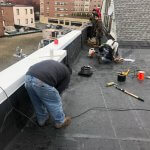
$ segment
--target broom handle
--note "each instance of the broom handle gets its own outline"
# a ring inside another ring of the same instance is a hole
[[[127,91],[127,90],[119,88],[120,87],[115,86],[115,88],[133,97],[143,102],[144,102],[144,100],[136,95]]]

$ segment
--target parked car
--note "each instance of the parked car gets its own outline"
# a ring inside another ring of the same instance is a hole
[[[39,49],[44,47],[49,44],[53,42],[54,40],[47,39],[43,39],[39,42],[38,49]]]
[[[56,25],[56,29],[62,29],[64,27],[60,25]]]

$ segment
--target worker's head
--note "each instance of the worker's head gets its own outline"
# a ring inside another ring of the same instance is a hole
[[[92,13],[96,13],[96,9],[94,9],[93,8]]]
[[[96,9],[94,9],[93,8],[92,13],[95,17],[95,14],[97,14]]]

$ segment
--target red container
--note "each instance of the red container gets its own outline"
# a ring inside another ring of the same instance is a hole
[[[143,71],[138,71],[137,78],[139,80],[144,80],[145,74],[145,72]]]
[[[55,43],[57,46],[58,42],[58,39],[55,39],[54,41],[54,45]]]

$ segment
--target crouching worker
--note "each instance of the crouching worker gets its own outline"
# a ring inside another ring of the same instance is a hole
[[[106,43],[101,45],[99,48],[98,59],[99,63],[109,63],[114,62],[119,63],[123,61],[123,57],[122,59],[119,55],[118,48],[119,45],[118,42],[115,41],[111,39],[109,39]]]
[[[61,93],[67,88],[70,81],[70,77],[71,71],[69,67],[69,69],[63,64],[53,60],[46,60],[41,62],[40,62],[30,67],[26,74],[25,79],[25,86],[26,88],[34,108],[36,114],[37,122],[39,126],[44,126],[46,122],[49,119],[50,115],[54,122],[54,127],[57,128],[61,128],[67,126],[71,123],[71,117],[66,117],[63,110],[62,105],[60,94]]]

